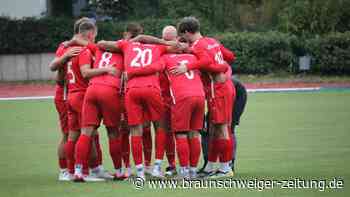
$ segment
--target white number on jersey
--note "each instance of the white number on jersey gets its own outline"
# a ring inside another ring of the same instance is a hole
[[[112,57],[112,53],[108,52],[104,52],[102,55],[102,59],[100,61],[98,65],[98,69],[99,68],[105,67],[110,64],[110,61]]]
[[[69,61],[67,64],[67,73],[72,76],[71,77],[69,80],[70,85],[71,84],[75,83],[75,77],[74,73],[72,69],[72,61]]]
[[[143,50],[139,48],[133,48],[133,51],[137,52],[136,56],[131,62],[131,67],[144,67],[151,64],[152,62],[152,50],[150,49],[145,49]]]
[[[215,56],[215,60],[217,64],[224,64],[225,62],[223,58],[223,56],[221,52],[222,51],[220,51],[216,53]]]
[[[191,69],[189,72],[188,70],[185,74],[186,77],[191,80],[192,79],[194,78],[194,73]],[[188,64],[188,60],[183,60],[179,62],[181,63],[179,64]]]

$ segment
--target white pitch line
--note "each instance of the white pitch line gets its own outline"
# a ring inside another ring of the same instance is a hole
[[[32,97],[10,97],[0,98],[0,101],[5,101],[20,100],[41,100],[48,99],[52,99],[55,97],[51,96],[34,96]]]
[[[321,87],[312,87],[308,88],[266,88],[252,89],[248,89],[246,90],[250,93],[269,92],[287,92],[306,91],[317,91],[321,89]],[[0,101],[4,101],[21,100],[39,100],[52,99],[55,97],[51,96],[35,96],[31,97],[8,97],[0,98]]]
[[[321,87],[311,87],[309,88],[267,88],[251,89],[247,89],[248,92],[253,92],[251,93],[260,92],[287,92],[304,91],[317,91],[321,89]]]

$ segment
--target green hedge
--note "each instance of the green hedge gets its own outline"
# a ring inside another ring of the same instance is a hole
[[[326,74],[330,73],[339,74],[350,73],[350,31],[343,33],[332,33],[328,35],[321,37],[314,38],[307,41],[306,48],[307,52],[312,56],[312,71]]]
[[[324,36],[306,40],[299,38],[294,35],[274,31],[266,32],[248,32],[226,33],[217,34],[215,29],[211,29],[208,24],[202,24],[204,34],[213,35],[217,38],[227,47],[234,51],[237,56],[237,60],[233,66],[234,72],[245,73],[257,73],[262,74],[281,70],[286,71],[293,72],[297,71],[298,63],[298,56],[303,55],[307,53],[313,56],[312,63],[311,72],[324,73],[350,73],[350,32],[329,34]],[[65,40],[70,39],[73,33],[73,20],[64,18],[47,18],[37,19],[29,18],[17,20],[0,17],[0,54],[15,54],[28,53],[53,52],[59,43]],[[126,22],[98,22],[99,32],[97,40],[103,39],[108,40],[116,40],[121,38]],[[177,20],[150,18],[139,21],[144,27],[147,34],[160,36],[162,28],[166,25],[175,24]]]
[[[291,35],[283,33],[271,31],[272,32],[257,33],[251,32],[229,33],[224,34],[216,36],[224,45],[234,51],[237,57],[237,61],[233,64],[233,70],[237,72],[252,73],[267,73],[275,71],[282,70],[292,71],[293,69],[292,65],[296,64],[297,57],[293,51],[293,44],[297,38]]]

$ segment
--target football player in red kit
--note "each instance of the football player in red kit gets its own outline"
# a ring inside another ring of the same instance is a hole
[[[209,64],[222,65],[227,65],[228,69],[226,71],[216,72],[210,71],[205,73],[204,84],[208,90],[207,94],[209,111],[212,128],[211,132],[213,137],[209,142],[208,164],[205,170],[206,175],[218,177],[233,176],[233,172],[229,165],[232,158],[232,141],[230,138],[229,125],[231,125],[232,117],[232,111],[235,95],[234,87],[231,80],[230,81],[231,70],[227,62],[232,62],[235,57],[233,53],[224,47],[219,42],[212,38],[202,36],[200,32],[200,25],[198,20],[193,17],[185,17],[178,23],[178,31],[181,36],[191,43],[191,51],[198,57],[199,61],[191,64],[182,64],[173,69],[171,73],[176,74],[184,73],[190,70],[202,67]],[[215,171],[213,166],[218,157],[221,165],[219,170]]]
[[[93,62],[93,58],[92,53],[88,48],[84,48],[79,55],[71,59],[67,64],[67,77],[69,94],[68,95],[68,113],[69,127],[70,129],[68,142],[66,144],[65,148],[67,156],[70,160],[74,161],[75,141],[79,135],[81,127],[81,119],[82,107],[85,94],[86,90],[88,86],[88,78],[110,72],[115,72],[115,68],[111,67],[106,67],[95,69],[91,69]],[[96,27],[93,22],[83,22],[79,27],[79,34],[85,39],[91,42],[93,42],[95,38],[97,31]],[[86,175],[89,174],[87,166],[87,162],[85,166],[84,164],[84,169],[78,168],[83,166],[76,165],[76,169],[75,174],[82,173]],[[83,176],[84,180],[89,181],[98,181],[104,179],[99,179],[87,176]],[[80,176],[76,179],[79,180]]]
[[[157,124],[159,121],[163,112],[163,104],[160,92],[159,79],[156,74],[151,74],[151,75],[129,78],[127,84],[125,103],[128,116],[128,122],[131,133],[131,139],[132,153],[137,171],[137,176],[143,178],[144,178],[144,168],[142,162],[142,131],[143,123],[150,121],[154,122],[156,127],[156,159],[154,168],[161,168],[161,163],[164,155],[165,129]],[[117,42],[105,41],[101,41],[98,43],[101,48],[105,48],[114,51],[119,51],[123,52],[124,58],[124,66],[126,73],[130,72],[134,69],[145,68],[158,60],[163,54],[167,52],[168,48],[164,45],[143,44],[139,42],[133,42],[125,40],[122,40]],[[174,44],[173,42],[169,43],[164,41],[164,44]]]
[[[71,180],[71,178],[67,168],[67,162],[66,155],[64,149],[65,144],[68,138],[68,118],[67,95],[67,86],[65,78],[67,67],[66,63],[73,57],[77,55],[81,52],[82,47],[73,47],[68,50],[62,42],[56,51],[56,55],[54,59],[50,62],[49,66],[51,71],[57,71],[56,78],[55,94],[54,99],[55,106],[59,116],[59,120],[60,126],[62,133],[62,137],[59,144],[58,149],[59,165],[60,169],[59,180],[62,181],[67,181]],[[81,23],[85,21],[89,21],[90,19],[83,17],[75,22],[74,27],[74,33],[76,34],[80,33],[78,28]],[[74,163],[71,167],[73,168]]]

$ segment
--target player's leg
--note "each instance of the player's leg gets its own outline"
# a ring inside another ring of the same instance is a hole
[[[209,113],[208,113],[204,116],[203,123],[203,128],[200,133],[201,137],[201,143],[203,159],[203,164],[201,168],[197,173],[201,174],[203,173],[206,166],[208,162],[208,154],[209,136]]]
[[[216,133],[216,138],[214,143],[217,150],[219,154],[220,167],[215,176],[218,177],[233,176],[233,172],[230,166],[231,161],[233,153],[232,152],[232,141],[230,137],[232,132],[228,129],[232,121],[232,111],[234,99],[234,87],[231,81],[229,81],[230,83],[224,86],[225,90],[224,94],[220,97],[215,98],[215,106],[218,110],[214,114],[212,121],[214,124],[214,129]]]
[[[191,100],[191,111],[190,124],[190,128],[191,132],[188,133],[189,140],[190,156],[190,177],[193,178],[197,178],[197,167],[200,155],[201,145],[200,139],[199,136],[199,131],[202,129],[203,125],[203,118],[205,110],[205,101],[204,97],[192,97]]]
[[[122,137],[122,159],[124,163],[125,170],[124,173],[124,177],[127,178],[130,176],[131,176],[130,157],[130,142],[129,137],[130,133],[128,128],[127,125],[123,126],[120,126],[119,129],[119,133],[121,133]],[[124,124],[122,121],[121,125],[127,124],[126,121]]]
[[[122,171],[122,142],[121,144],[122,136],[119,132],[119,124],[121,113],[121,109],[120,98],[118,94],[119,92],[117,88],[106,86],[99,86],[99,100],[98,104],[100,107],[103,119],[103,122],[106,127],[108,134],[110,155],[112,159],[115,171],[113,174],[115,180],[120,180],[124,178]]]
[[[168,162],[168,166],[165,171],[165,175],[169,176],[173,176],[174,175],[178,172],[176,172],[175,153],[175,137],[174,133],[171,129],[171,105],[170,103],[171,101],[167,102],[164,102],[164,116],[163,114],[166,130],[166,136],[165,149],[166,155]]]
[[[90,86],[87,90],[84,99],[82,107],[81,117],[82,121],[81,126],[82,124],[81,134],[78,140],[76,145],[75,160],[76,160],[75,167],[74,181],[78,182],[89,181],[103,181],[103,179],[97,179],[99,178],[89,176],[88,166],[91,154],[92,146],[95,142],[93,136],[99,126],[101,120],[100,118],[100,114],[98,106],[96,104],[96,100],[97,94],[95,88]]]
[[[175,133],[176,141],[176,150],[180,165],[179,174],[178,174],[180,178],[190,178],[189,169],[190,151],[188,139],[187,134],[187,132],[182,132],[178,131]]]
[[[145,167],[145,173],[149,175],[150,175],[152,170],[151,166],[152,154],[152,139],[151,128],[151,124],[150,122],[146,122],[143,126],[143,140],[142,138],[143,144],[144,161]]]
[[[180,165],[179,173],[178,174],[180,178],[189,178],[190,176],[189,172],[190,164],[190,148],[189,144],[188,131],[190,131],[190,126],[192,110],[192,100],[187,98],[177,102],[176,104],[171,107],[171,127],[175,134],[176,146],[176,150]]]
[[[66,101],[62,99],[55,99],[55,105],[57,112],[59,116],[59,120],[61,132],[61,138],[58,146],[57,151],[59,162],[60,173],[59,174],[59,180],[62,181],[69,181],[70,179],[69,173],[67,167],[67,161],[65,152],[64,148],[68,138],[68,130],[69,132],[68,123],[68,107]]]
[[[131,149],[136,169],[137,173],[136,175],[139,177],[144,178],[144,172],[142,153],[142,137],[143,129],[142,125],[144,121],[142,106],[140,99],[142,96],[143,91],[139,89],[133,88],[131,88],[126,92],[125,101],[126,110],[128,115],[128,123],[130,131],[131,137]]]
[[[150,119],[153,123],[155,130],[155,159],[154,166],[152,171],[152,175],[157,177],[162,176],[161,167],[165,151],[166,133],[166,124],[163,118],[161,118],[161,117],[164,112],[162,99],[160,94],[160,90],[159,90],[155,88],[149,88],[148,90],[144,92],[144,94],[143,99],[146,105],[145,114],[146,112],[146,117],[150,118]]]
[[[67,166],[70,173],[72,177],[74,173],[75,157],[75,149],[76,143],[80,135],[80,117],[79,108],[78,110],[76,109],[80,107],[80,102],[76,101],[84,98],[84,94],[76,93],[71,93],[73,94],[69,94],[68,101],[68,129],[69,127],[68,138],[64,148],[67,160]]]

